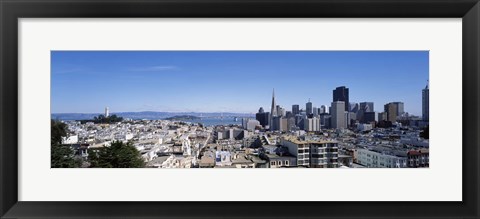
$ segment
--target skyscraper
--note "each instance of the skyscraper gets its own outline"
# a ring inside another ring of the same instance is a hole
[[[372,102],[361,102],[360,105],[360,109],[358,110],[363,110],[363,112],[374,112],[374,103]]]
[[[363,116],[363,121],[361,122],[368,123],[378,121],[378,113],[374,112],[365,112]]]
[[[277,116],[277,112],[276,108],[275,97],[274,89],[273,88],[272,97],[272,102],[270,116],[270,123],[269,121],[270,126],[273,125],[273,118]]]
[[[385,112],[381,112],[377,114],[379,115],[378,116],[377,120],[380,122],[381,121],[385,121],[387,119],[386,114]]]
[[[269,125],[269,119],[270,113],[268,112],[264,112],[264,110],[261,106],[257,114],[256,115],[256,120],[258,120],[263,127],[267,127],[265,126]]]
[[[294,117],[294,116],[291,111],[286,111],[285,116],[285,117],[290,118]]]
[[[304,130],[307,131],[312,132],[316,131],[320,131],[321,129],[320,118],[316,117],[312,117],[314,118],[306,118],[304,122]]]
[[[429,121],[429,90],[428,81],[426,86],[422,91],[422,119],[425,121]]]
[[[349,89],[344,86],[340,86],[342,87],[338,87],[334,90],[333,91],[333,102],[339,101],[343,101],[345,106],[344,105],[344,110],[347,111],[349,111]]]
[[[271,111],[271,115],[274,116],[278,115],[277,114],[276,108],[275,95],[274,90],[273,88],[272,97]]]
[[[105,110],[105,117],[109,117],[109,107],[106,107]]]
[[[320,115],[320,119],[321,125],[322,126],[325,128],[331,128],[331,115],[327,114],[328,113],[324,113]]]
[[[273,122],[271,126],[272,126],[271,130],[282,131],[287,131],[288,127],[288,120],[287,118],[283,118],[279,116],[273,118]]]
[[[345,122],[345,102],[341,101],[334,101],[333,103],[332,101],[331,112],[331,124],[332,128],[338,129],[341,128],[345,128],[346,123]]]
[[[374,103],[372,102],[361,102],[359,105],[359,109],[357,113],[357,119],[361,122],[366,122],[364,118],[364,115],[365,113],[374,112]]]
[[[300,110],[299,105],[295,105],[297,104],[293,105],[292,106],[292,114],[295,115],[299,114],[300,112]]]
[[[319,112],[316,107],[313,107],[313,111],[312,109],[313,113],[313,116],[315,116],[319,115]]]
[[[395,104],[397,108],[397,116],[402,116],[404,113],[404,103],[402,102],[393,102],[393,104]]]
[[[325,105],[321,105],[320,110],[321,108],[320,113],[320,114],[325,113],[327,113],[327,107]]]
[[[310,98],[309,100],[306,104],[306,111],[307,115],[309,115],[313,114],[313,105],[311,101],[310,103]]]
[[[352,112],[357,113],[359,110],[359,104],[357,103],[350,103],[350,112]]]
[[[278,104],[276,109],[277,113],[277,116],[281,117],[285,117],[286,115],[286,110],[279,105]]]
[[[392,122],[392,123],[396,122],[396,121],[398,114],[397,115],[398,109],[398,104],[396,104],[393,102],[389,103],[384,106],[384,111],[386,114],[387,119],[385,120]]]

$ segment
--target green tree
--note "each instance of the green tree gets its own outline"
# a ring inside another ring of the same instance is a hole
[[[145,166],[145,163],[139,151],[135,148],[131,142],[126,143],[126,144],[120,141],[115,141],[108,147],[104,147],[100,149],[89,149],[89,157],[90,167],[97,168],[140,168]]]
[[[74,150],[70,146],[66,145],[62,145],[62,137],[65,137],[67,135],[66,124],[59,121],[51,120],[51,168],[71,168],[80,167],[82,162],[81,159],[76,159],[75,157]]]
[[[123,121],[123,117],[119,117],[116,115],[115,114],[108,117],[104,117],[106,116],[100,114],[100,115],[94,117],[93,120],[94,123],[112,123],[119,122]]]
[[[61,144],[62,141],[62,137],[65,137],[67,134],[66,128],[66,124],[59,121],[53,120],[51,120],[51,145],[57,145]]]
[[[81,159],[76,158],[74,154],[74,152],[70,146],[66,145],[52,145],[51,148],[51,168],[75,168],[80,167],[82,163]]]

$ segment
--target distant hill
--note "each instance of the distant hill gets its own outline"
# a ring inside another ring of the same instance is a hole
[[[211,113],[191,112],[161,112],[146,111],[142,112],[110,112],[125,119],[135,119],[133,120],[142,119],[154,120],[159,119],[165,119],[170,118],[176,116],[193,116],[201,118],[217,118],[221,117],[226,118],[240,117],[238,118],[246,117],[250,117],[254,116],[253,114],[243,113],[215,112]],[[51,116],[52,119],[65,120],[88,120],[92,119],[97,116],[103,113],[52,113]]]

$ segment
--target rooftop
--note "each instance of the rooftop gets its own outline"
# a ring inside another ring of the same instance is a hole
[[[302,140],[295,136],[287,135],[289,136],[284,136],[282,137],[284,140],[292,142],[296,144],[306,144],[310,143],[317,144],[334,143],[338,143],[337,141],[329,139],[310,140]]]
[[[239,154],[237,158],[232,160],[233,165],[234,164],[238,164],[253,163],[253,161],[252,161],[248,159],[247,159],[245,154]]]

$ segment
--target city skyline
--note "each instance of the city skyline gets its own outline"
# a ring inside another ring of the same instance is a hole
[[[428,81],[428,51],[265,51],[164,51],[148,52],[144,51],[130,52],[122,51],[112,52],[52,51],[52,113],[100,113],[107,105],[113,112],[137,112],[146,111],[169,112],[209,112],[256,113],[260,107],[270,109],[272,89],[275,89],[276,104],[290,110],[293,104],[297,104],[305,110],[305,105],[309,100],[313,103],[313,107],[330,106],[332,101],[332,92],[336,87],[344,86],[350,89],[350,103],[373,102],[375,106],[375,111],[382,111],[385,104],[396,101],[405,103],[405,111],[418,116],[422,116],[422,90]]]

